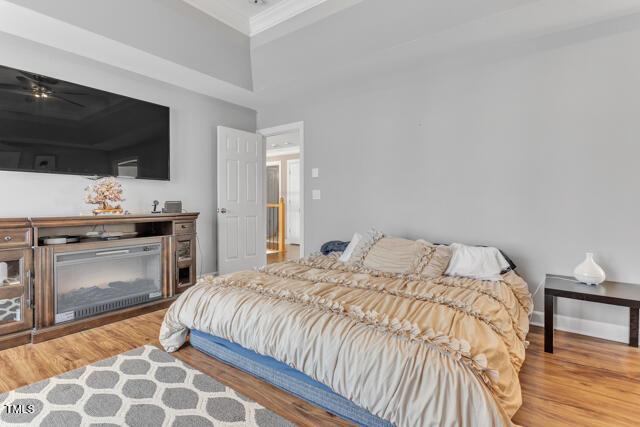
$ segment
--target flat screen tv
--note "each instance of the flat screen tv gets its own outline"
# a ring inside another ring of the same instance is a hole
[[[0,66],[0,170],[52,173],[94,176],[113,176],[146,179],[169,180],[170,148],[169,111],[167,107],[21,70]]]

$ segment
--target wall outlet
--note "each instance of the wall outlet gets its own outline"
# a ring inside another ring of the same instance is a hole
[[[321,193],[319,189],[316,189],[312,190],[312,199],[315,200],[320,200],[321,198]]]
[[[311,174],[312,178],[318,178],[319,176],[319,169],[317,168],[312,168]]]

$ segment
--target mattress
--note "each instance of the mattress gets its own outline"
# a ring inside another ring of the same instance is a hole
[[[335,393],[327,386],[311,378],[305,374],[271,357],[262,355],[222,338],[193,329],[190,333],[190,342],[193,347],[204,353],[246,372],[331,413],[359,425],[377,427],[392,427],[391,423],[380,418],[359,407],[354,403]]]

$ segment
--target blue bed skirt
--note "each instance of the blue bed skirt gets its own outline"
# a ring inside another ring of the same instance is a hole
[[[224,339],[195,330],[191,330],[190,342],[193,347],[205,353],[267,382],[342,418],[361,426],[384,427],[393,427],[391,423],[380,418],[361,408],[349,400],[333,392],[330,388],[299,371],[270,357],[258,354],[239,345]]]

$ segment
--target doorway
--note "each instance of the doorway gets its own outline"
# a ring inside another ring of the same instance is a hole
[[[268,264],[304,257],[304,226],[303,207],[304,203],[303,168],[303,123],[299,122],[257,131],[264,137],[266,153],[265,176],[266,196],[266,251]]]

